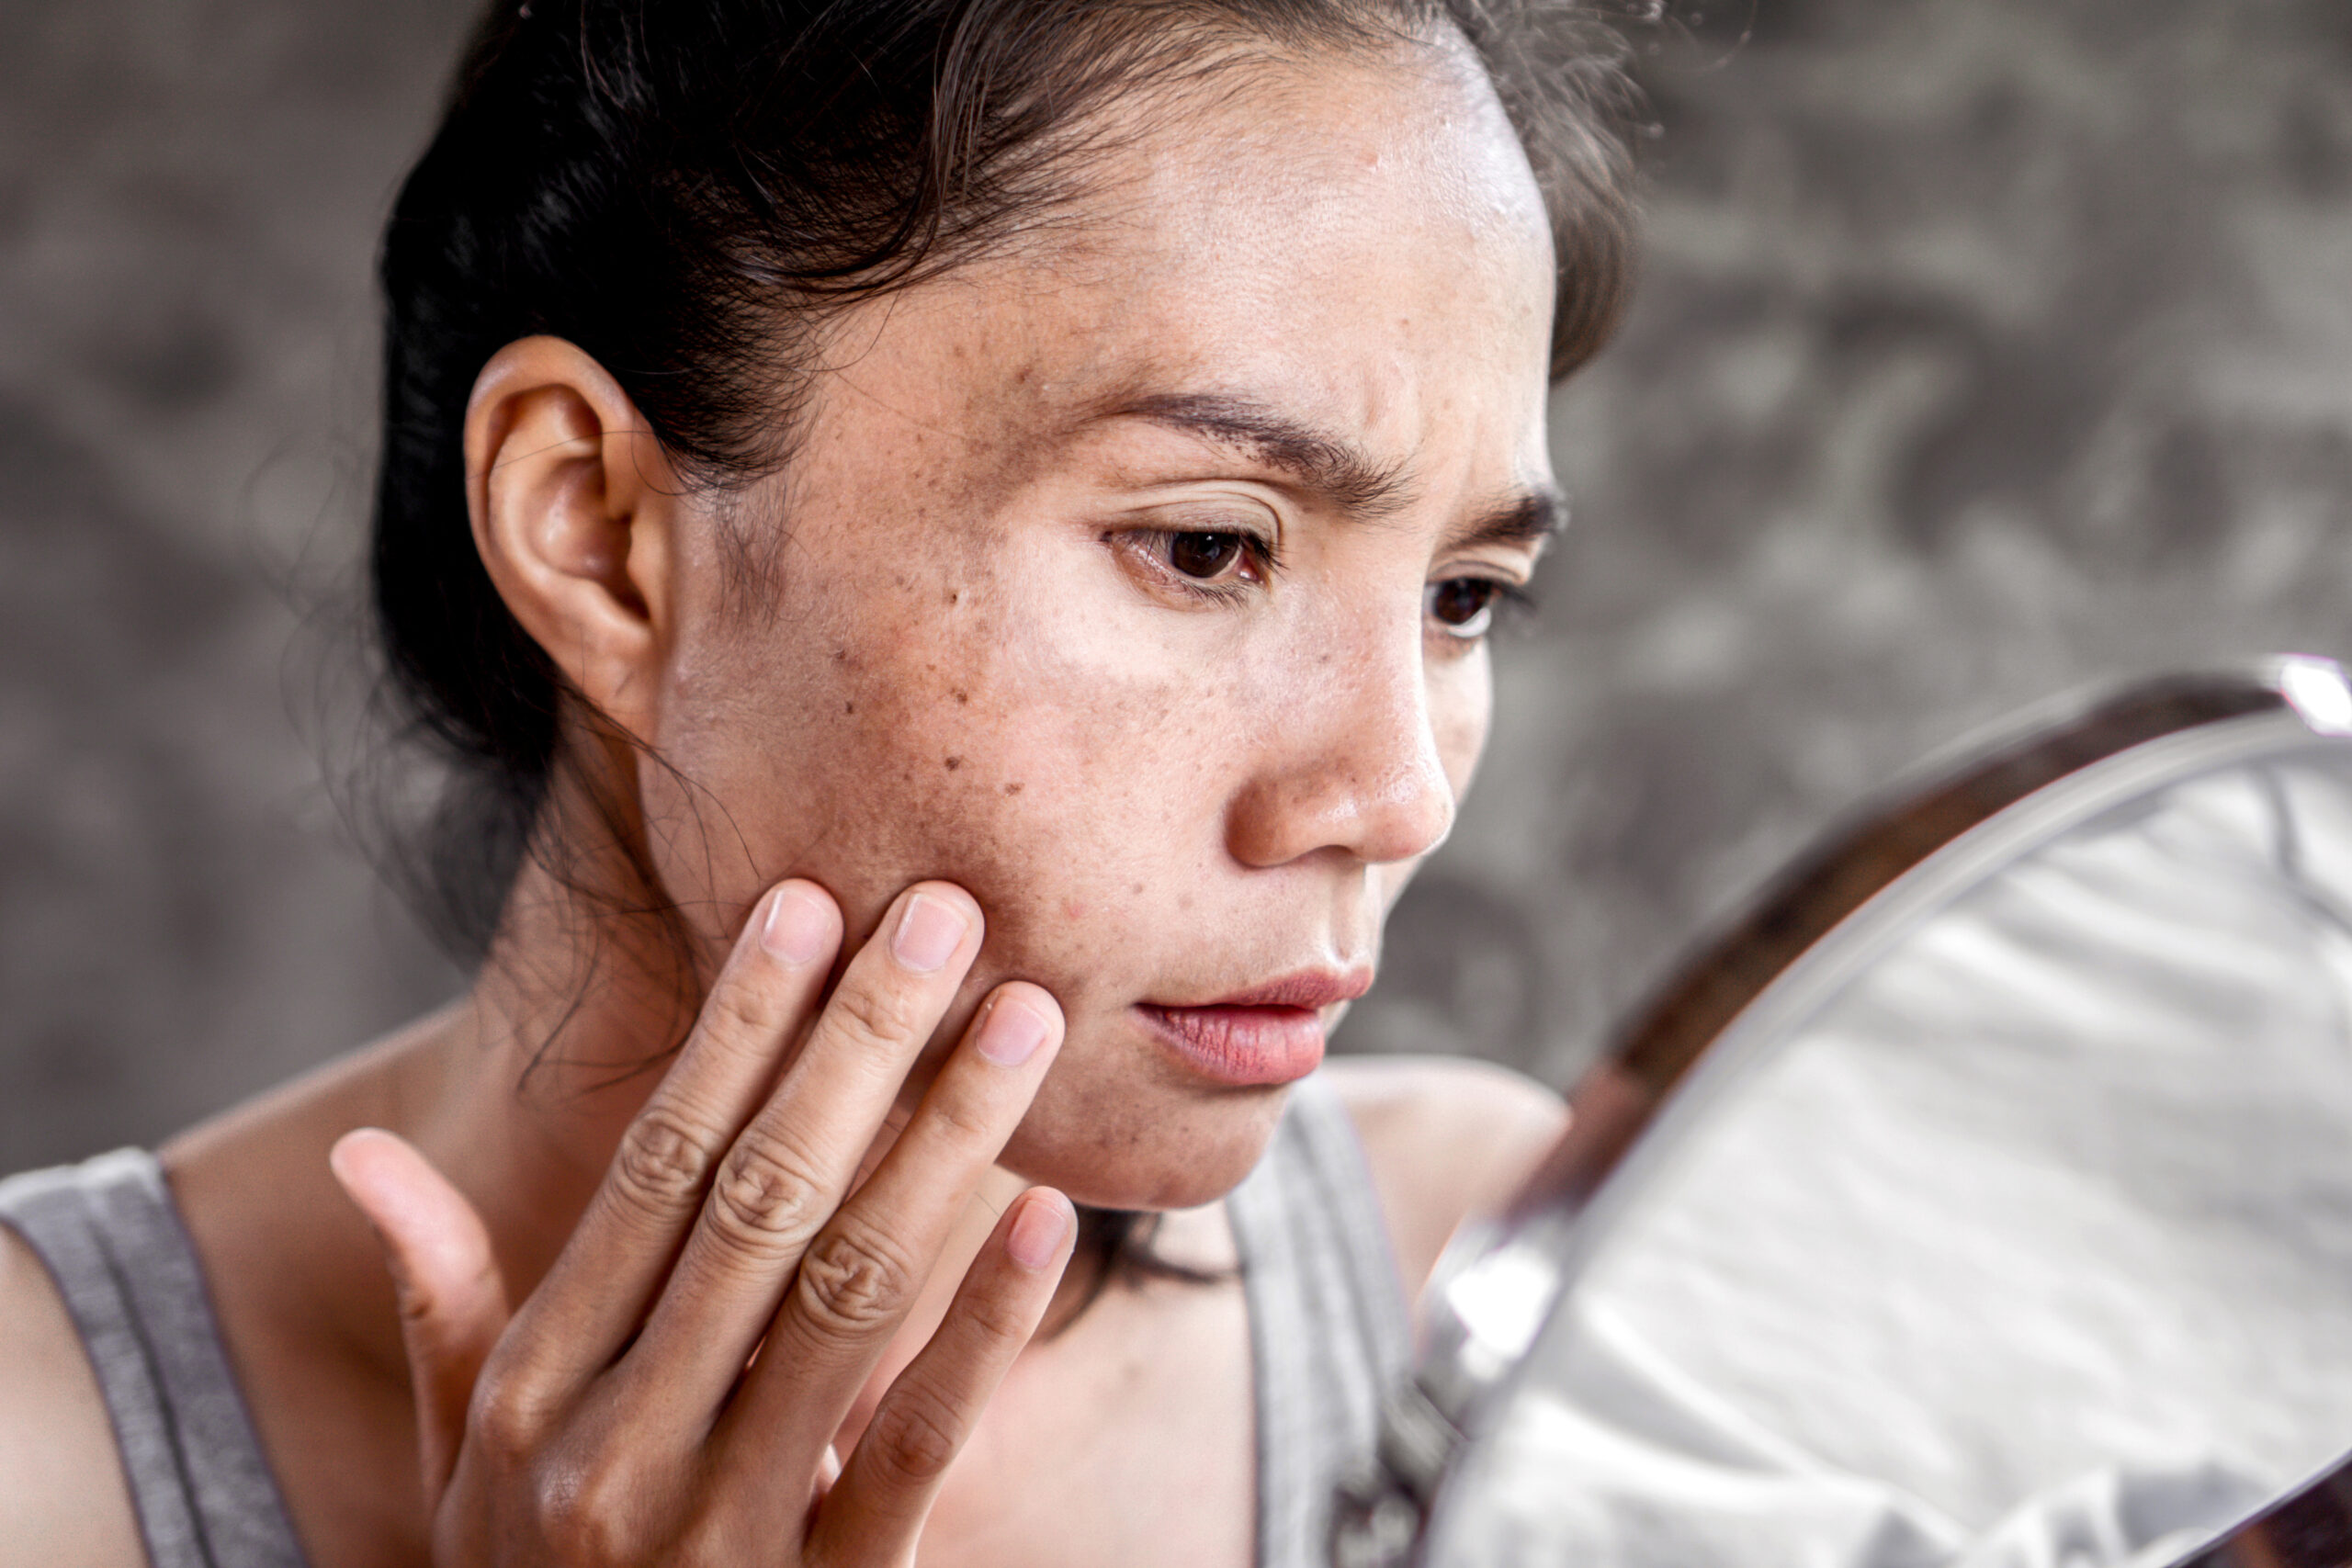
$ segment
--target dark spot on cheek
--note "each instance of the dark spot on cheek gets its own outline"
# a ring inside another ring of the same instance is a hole
[[[1005,783],[1003,789],[1003,793],[1008,795],[1014,795],[1020,794],[1024,786],[1018,781]]]
[[[946,603],[952,606],[960,603],[960,590],[951,590],[947,595]]]
[[[944,759],[944,765],[949,771],[956,771],[961,767],[964,760],[959,756],[949,755]]]
[[[846,662],[849,656],[847,647],[838,647],[833,650],[832,657],[836,662]]]
[[[1131,885],[1131,894],[1140,897],[1145,891],[1145,886],[1143,882],[1138,881]]]
[[[960,705],[967,705],[970,699],[967,693],[960,689],[954,689],[951,694],[956,703]]]
[[[855,711],[854,702],[845,701],[843,706],[844,715],[854,715]]]

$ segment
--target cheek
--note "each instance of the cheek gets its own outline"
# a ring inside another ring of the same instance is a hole
[[[782,874],[810,875],[842,900],[853,931],[865,930],[901,886],[927,876],[954,879],[978,897],[990,923],[984,977],[1018,974],[1050,987],[1075,1013],[1097,975],[1107,990],[1123,980],[1089,957],[1149,949],[1154,924],[1219,848],[1215,713],[1204,673],[1180,661],[1145,658],[1083,583],[1032,560],[1012,582],[977,552],[954,559],[829,576],[827,593],[787,607],[772,626],[744,629],[679,662],[678,720],[662,750],[687,784],[648,772],[649,791],[668,790],[667,815],[693,821],[693,831],[653,835],[667,892],[683,906],[739,909]]]
[[[1128,984],[1120,955],[1152,953],[1167,936],[1154,926],[1173,916],[1221,853],[1220,725],[1204,670],[1151,657],[1086,584],[1048,585],[1042,572],[1026,581],[971,593],[921,658],[877,672],[873,697],[878,723],[858,744],[895,763],[906,793],[865,805],[863,831],[881,833],[875,808],[907,813],[915,826],[904,847],[927,858],[923,874],[954,876],[978,897],[991,922],[986,962],[1001,976],[1017,974],[1052,987],[1075,1016]]]
[[[1458,802],[1467,791],[1490,729],[1493,700],[1490,654],[1483,643],[1463,656],[1431,669],[1429,697],[1432,738],[1442,768]]]

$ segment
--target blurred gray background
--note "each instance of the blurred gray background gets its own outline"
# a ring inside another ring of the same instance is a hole
[[[1474,1050],[1564,1082],[1606,1024],[1690,939],[1847,805],[1982,723],[2081,682],[2292,649],[2352,657],[2352,8],[2342,0],[1767,0],[1712,16],[1682,0],[1689,35],[1647,53],[1649,254],[1639,306],[1619,345],[1556,402],[1556,454],[1578,521],[1544,571],[1543,616],[1501,647],[1502,728],[1460,831],[1398,912],[1382,986],[1342,1031],[1350,1048]],[[364,512],[373,400],[369,254],[395,180],[420,145],[471,6],[443,1],[0,0],[0,1170],[149,1140],[395,1023],[460,984],[371,874],[328,784],[350,769],[360,687],[339,614]]]

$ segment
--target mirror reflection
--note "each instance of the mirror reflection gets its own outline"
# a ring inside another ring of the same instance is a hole
[[[1573,1562],[1606,1567],[2165,1564],[2352,1446],[2352,746],[2271,718],[2238,722],[2236,741],[2178,749],[2148,777],[2010,808],[2041,818],[1997,862],[1951,874],[1935,897],[1884,897],[1808,955],[1813,993],[1759,1009],[1761,1036],[1717,1045],[1679,1132],[1649,1165],[1542,1332],[1487,1436],[1460,1465],[1428,1550],[1436,1563]]]

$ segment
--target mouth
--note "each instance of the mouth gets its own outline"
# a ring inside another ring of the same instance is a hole
[[[1227,997],[1197,1004],[1137,1003],[1134,1010],[1153,1033],[1202,1076],[1227,1087],[1258,1087],[1288,1084],[1314,1071],[1325,1055],[1325,1014],[1331,1008],[1362,996],[1372,983],[1373,971],[1361,968],[1344,972],[1327,970],[1304,971]]]

